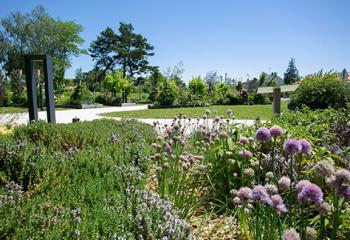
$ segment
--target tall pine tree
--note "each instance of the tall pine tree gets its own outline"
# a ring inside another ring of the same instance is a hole
[[[284,74],[284,83],[288,85],[288,84],[292,84],[297,81],[300,80],[300,77],[297,69],[295,63],[295,59],[293,58],[291,58],[289,62],[288,67],[285,73]]]

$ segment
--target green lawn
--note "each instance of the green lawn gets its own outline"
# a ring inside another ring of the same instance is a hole
[[[172,118],[181,113],[182,113],[188,117],[202,117],[206,109],[212,110],[210,116],[211,118],[215,117],[214,112],[216,109],[218,116],[222,115],[226,116],[226,111],[230,108],[233,112],[233,116],[238,119],[256,119],[258,116],[261,119],[269,119],[272,115],[272,105],[270,104],[268,105],[218,105],[207,107],[185,108],[177,108],[157,109],[139,110],[133,111],[119,112],[115,112],[102,114],[103,116],[114,117],[137,118],[156,118]],[[287,106],[288,102],[282,102],[282,111],[287,111]]]
[[[18,113],[21,113],[28,112],[28,108],[24,107],[0,107],[0,114]],[[67,110],[71,108],[69,108],[56,108],[56,110]],[[40,109],[39,110],[40,112]]]

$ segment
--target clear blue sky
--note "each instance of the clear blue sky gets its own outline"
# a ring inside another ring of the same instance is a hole
[[[184,76],[187,81],[192,75],[202,75],[211,70],[217,70],[222,75],[226,72],[229,76],[247,78],[247,73],[252,77],[258,76],[261,71],[275,71],[282,75],[286,68],[290,57],[295,57],[298,69],[301,75],[315,72],[321,69],[328,70],[341,70],[346,67],[350,71],[350,0],[211,0],[122,0],[95,0],[0,0],[0,17],[4,17],[14,10],[28,11],[40,4],[44,6],[52,17],[67,20],[74,20],[85,28],[82,36],[85,40],[83,47],[87,48],[100,32],[108,26],[116,29],[121,21],[133,24],[137,33],[141,33],[148,38],[149,42],[155,46],[155,56],[150,58],[151,65],[158,65],[162,69],[182,61],[186,70]],[[85,72],[90,70],[94,64],[88,55],[73,59],[73,67],[65,74],[69,77],[74,76],[74,70],[81,66]]]

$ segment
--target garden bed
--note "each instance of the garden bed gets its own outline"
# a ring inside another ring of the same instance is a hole
[[[232,112],[225,112],[226,118],[217,118],[213,110],[202,112],[207,118],[214,118],[213,124],[199,123],[192,134],[184,134],[190,120],[180,114],[167,126],[154,125],[155,129],[164,128],[159,137],[151,126],[131,121],[119,121],[103,120],[63,125],[53,125],[40,122],[16,129],[0,139],[0,215],[0,237],[23,238],[37,237],[46,238],[85,238],[164,239],[267,239],[304,239],[346,239],[350,231],[350,186],[349,160],[350,146],[350,109],[338,111],[331,109],[316,111],[305,110],[296,112],[286,112],[264,123],[257,121],[252,127],[242,127],[232,124]]]

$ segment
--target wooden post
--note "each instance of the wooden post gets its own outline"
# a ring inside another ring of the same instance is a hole
[[[280,114],[281,110],[281,88],[279,87],[274,87],[273,92],[273,113],[276,114]]]

